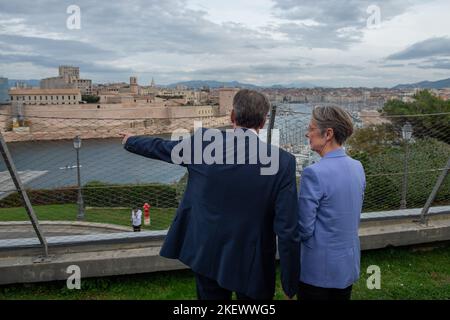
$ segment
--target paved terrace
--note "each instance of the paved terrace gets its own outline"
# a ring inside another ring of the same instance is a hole
[[[66,272],[67,267],[74,264],[81,267],[81,277],[93,277],[132,274],[188,268],[178,261],[163,258],[159,256],[159,251],[167,231],[124,232],[113,226],[104,225],[100,226],[84,223],[89,230],[102,230],[106,233],[72,235],[68,236],[52,236],[47,238],[50,255],[47,259],[42,257],[42,249],[37,238],[0,240],[0,284],[65,280],[69,276]],[[428,225],[422,225],[417,222],[420,216],[421,209],[412,209],[366,213],[362,214],[360,230],[361,250],[367,250],[383,248],[390,246],[401,246],[446,241],[450,240],[450,206],[431,207]],[[72,224],[77,227],[77,223]]]

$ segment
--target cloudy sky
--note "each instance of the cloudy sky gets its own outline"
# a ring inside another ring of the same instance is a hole
[[[446,0],[341,0],[130,0],[122,1],[64,0],[14,1],[0,0],[0,75],[13,79],[38,79],[56,75],[58,64],[80,65],[82,78],[91,78],[96,82],[128,81],[130,75],[138,75],[140,84],[149,84],[153,76],[157,84],[165,84],[187,80],[202,80],[237,81],[262,85],[300,83],[338,87],[345,86],[389,86],[426,80],[437,80],[450,77],[450,1]],[[75,21],[67,10],[71,4],[80,7],[80,29],[69,29],[66,23]]]

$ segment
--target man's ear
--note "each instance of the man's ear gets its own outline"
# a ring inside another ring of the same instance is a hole
[[[265,118],[259,128],[260,129],[264,128],[266,121],[266,120]]]
[[[231,123],[235,124],[236,119],[234,110],[233,108],[230,115],[230,119]]]

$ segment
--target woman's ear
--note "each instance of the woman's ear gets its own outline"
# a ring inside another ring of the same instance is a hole
[[[333,139],[334,134],[334,130],[332,128],[328,128],[326,132],[326,138],[329,142],[330,141]]]

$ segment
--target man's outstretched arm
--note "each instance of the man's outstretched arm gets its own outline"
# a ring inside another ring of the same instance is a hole
[[[148,137],[140,136],[132,136],[128,134],[120,134],[123,138],[122,143],[127,151],[146,157],[171,163],[174,163],[172,156],[172,151],[175,146],[181,142],[179,141],[166,140],[159,138]]]

